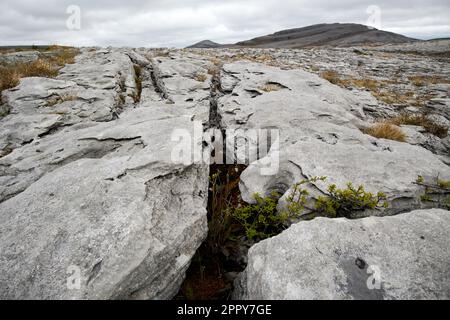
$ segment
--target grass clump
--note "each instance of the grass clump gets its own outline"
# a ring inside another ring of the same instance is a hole
[[[4,90],[12,88],[17,86],[20,82],[20,75],[17,71],[12,68],[4,67],[0,66],[0,92]]]
[[[408,77],[412,84],[418,87],[422,87],[426,85],[435,84],[446,83],[450,83],[450,79],[449,78],[445,78],[434,75],[430,76],[431,75],[414,75],[416,76],[412,76]]]
[[[281,87],[283,86],[278,85],[280,84],[272,83],[267,83],[259,89],[265,92],[273,92],[278,91],[283,88]]]
[[[406,140],[406,136],[403,132],[398,126],[388,123],[376,123],[376,124],[369,128],[365,130],[363,130],[363,132],[377,138],[387,139],[396,141],[403,142]]]
[[[206,74],[202,73],[197,73],[194,78],[196,81],[201,82],[205,82],[208,78],[208,76]]]
[[[440,138],[445,138],[448,133],[448,127],[443,126],[438,124],[429,118],[427,115],[423,114],[410,115],[408,114],[402,114],[388,120],[387,121],[392,124],[397,125],[411,125],[420,126],[424,128],[426,132],[430,133]]]
[[[59,95],[55,97],[48,100],[47,99],[46,106],[49,107],[54,106],[58,104],[60,104],[67,101],[74,101],[78,99],[79,98],[75,95],[69,94],[62,94],[64,95]]]
[[[334,71],[330,70],[329,70],[321,73],[320,76],[331,83],[337,85],[342,84],[342,80],[338,73]]]

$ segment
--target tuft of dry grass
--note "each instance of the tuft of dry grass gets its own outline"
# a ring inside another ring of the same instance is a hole
[[[368,89],[373,92],[375,92],[379,90],[379,89],[382,85],[379,81],[372,79],[350,79],[346,81],[350,84],[360,88],[364,88]]]
[[[338,84],[342,84],[342,80],[338,73],[334,71],[330,70],[329,70],[321,73],[320,74],[321,77],[333,84],[340,85]]]
[[[387,120],[388,123],[396,125],[411,125],[420,126],[424,128],[427,132],[432,134],[440,138],[445,138],[448,134],[448,127],[443,126],[438,124],[425,115],[424,114],[416,115],[402,114],[398,116]]]
[[[207,75],[202,73],[199,73],[193,78],[197,81],[201,82],[205,82],[208,78],[208,76]]]
[[[450,84],[450,80],[449,78],[445,78],[434,75],[428,76],[430,75],[416,75],[414,76],[409,76],[408,78],[414,85],[418,87],[422,87],[426,85],[444,83],[448,84],[449,82]]]
[[[266,92],[271,92],[278,91],[283,88],[279,85],[274,83],[268,83],[266,84],[259,89]]]
[[[50,107],[55,105],[60,104],[67,101],[74,101],[78,99],[79,98],[75,95],[68,94],[64,94],[54,98],[48,99],[45,106]]]
[[[15,68],[20,75],[20,77],[45,77],[52,78],[58,75],[59,67],[47,60],[39,59],[30,63],[25,63],[16,65]]]
[[[406,140],[406,136],[401,129],[397,126],[389,123],[383,122],[379,123],[375,123],[371,128],[364,130],[364,134],[365,133],[377,138],[387,139],[397,141],[403,142]]]
[[[0,93],[2,92],[1,91],[15,87],[20,84],[20,75],[17,71],[12,68],[2,67],[0,65]]]
[[[434,95],[430,94],[426,94],[418,95],[411,91],[402,92],[387,88],[387,84],[396,84],[400,82],[396,79],[390,80],[383,80],[383,81],[372,79],[342,78],[337,72],[330,70],[320,73],[321,77],[334,84],[344,87],[355,87],[368,89],[374,97],[383,102],[391,105],[395,104],[410,105],[418,107],[424,106]],[[431,76],[426,78],[426,83],[423,76],[415,80],[417,81],[421,80],[424,86],[427,83],[447,83],[445,79],[433,76]]]

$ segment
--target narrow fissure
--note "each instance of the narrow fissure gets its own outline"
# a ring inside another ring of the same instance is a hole
[[[174,299],[181,300],[227,300],[231,298],[234,280],[246,267],[248,246],[245,241],[245,232],[242,226],[232,217],[233,209],[245,205],[240,194],[239,185],[241,173],[246,169],[247,165],[231,164],[210,164],[207,213],[208,223],[208,236],[193,258],[190,266],[186,273],[186,278],[181,287],[179,292]],[[219,71],[212,76],[210,90],[210,106],[209,121],[205,125],[204,130],[219,130],[225,142],[227,132],[222,126],[222,121],[218,106],[218,99],[222,95]],[[222,151],[213,149],[211,156],[214,157],[215,152],[225,152],[225,146]],[[211,144],[215,142],[213,137]]]
[[[207,238],[198,250],[192,261],[180,290],[174,299],[181,300],[229,300],[232,294],[234,279],[245,269],[247,262],[247,254],[249,246],[245,238],[245,229],[232,217],[232,210],[241,206],[245,205],[240,195],[239,187],[240,175],[246,169],[246,165],[211,165],[208,198],[208,234]]]

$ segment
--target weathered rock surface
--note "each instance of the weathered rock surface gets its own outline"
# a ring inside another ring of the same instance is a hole
[[[61,130],[40,135],[33,125],[24,125],[32,141],[23,145],[13,143],[19,128],[10,125],[10,134],[1,139],[14,146],[12,152],[1,158],[0,251],[1,271],[0,282],[0,297],[18,299],[167,299],[176,295],[192,257],[207,234],[206,208],[209,166],[201,164],[180,164],[173,161],[171,153],[176,143],[171,137],[174,128],[185,129],[193,136],[192,115],[207,123],[208,109],[180,103],[172,105],[159,101],[150,101],[143,99],[137,108],[126,107],[116,120],[74,118],[61,120],[61,125],[71,125]],[[128,56],[118,50],[93,53],[86,51],[74,64],[65,68],[61,76],[66,80],[24,79],[19,87],[5,94],[13,112],[0,122],[4,126],[26,115],[30,117],[51,117],[54,106],[40,107],[41,101],[48,101],[49,92],[75,87],[80,95],[92,95],[92,101],[83,98],[78,105],[91,113],[106,106],[114,106],[112,97],[106,104],[104,96],[118,94],[119,83],[130,78],[128,88],[132,88],[134,80],[130,71],[134,69]],[[95,60],[96,55],[101,56],[103,72],[94,69],[96,62],[88,64],[89,56]],[[72,276],[80,275],[80,287],[76,288],[66,285]],[[192,143],[202,145],[201,136]],[[76,107],[72,105],[66,109],[76,112]],[[55,108],[62,108],[63,102],[57,104]]]
[[[338,87],[310,72],[314,62],[320,63],[316,73],[334,66],[352,75],[365,74],[391,77],[393,72],[402,76],[393,89],[412,90],[405,80],[415,70],[446,76],[450,73],[447,62],[439,58],[398,55],[364,48],[363,55],[352,49],[282,50],[247,49],[243,50],[168,50],[83,48],[75,63],[64,67],[56,78],[24,78],[16,88],[2,92],[2,109],[10,113],[0,119],[0,298],[71,299],[171,299],[177,292],[192,258],[207,234],[208,163],[174,161],[172,152],[179,143],[172,135],[177,128],[192,138],[190,145],[198,151],[209,151],[212,143],[203,139],[201,132],[212,128],[231,136],[229,129],[242,129],[234,134],[238,145],[227,148],[227,154],[250,165],[241,177],[242,198],[250,203],[255,192],[265,194],[275,189],[285,195],[279,201],[280,209],[291,187],[301,179],[322,175],[328,176],[327,184],[335,183],[340,187],[348,181],[364,185],[369,192],[384,191],[389,197],[389,209],[381,211],[361,212],[356,216],[390,215],[425,207],[437,207],[438,203],[420,201],[425,190],[413,182],[417,177],[449,179],[449,137],[439,138],[416,126],[404,126],[408,141],[403,143],[374,138],[362,133],[377,117],[397,115],[401,110],[417,111],[418,106],[399,106],[382,103],[364,89]],[[432,97],[422,106],[436,122],[446,125],[450,123],[448,85],[439,83],[416,88],[420,95],[431,93]],[[263,151],[252,136],[245,135],[247,129],[275,129],[281,136],[270,135],[268,153]],[[437,236],[446,225],[437,226],[422,214],[410,214],[428,222],[426,238],[436,230]],[[326,193],[326,185],[319,182],[309,186],[313,197]],[[263,175],[261,169],[272,159],[279,165],[273,175]],[[251,158],[239,148],[246,145],[258,154]],[[390,227],[385,227],[380,237],[395,237]],[[79,289],[70,283],[80,273]],[[409,234],[399,234],[399,245],[408,239]],[[438,286],[443,278],[433,278],[430,286]],[[428,255],[422,260],[416,266],[428,265]],[[444,193],[431,195],[435,201],[444,197]],[[440,242],[429,244],[436,252]],[[404,70],[391,71],[398,63]],[[384,226],[388,221],[373,219]],[[200,122],[200,135],[196,131]]]
[[[418,211],[391,217],[373,217],[355,220],[318,218],[312,221],[295,224],[278,236],[261,242],[252,247],[249,252],[249,262],[246,270],[239,280],[235,293],[235,298],[244,299],[406,299],[450,299],[450,250],[448,244],[448,239],[450,232],[450,211],[433,209]]]
[[[334,85],[312,74],[297,70],[280,71],[278,68],[266,67],[256,64],[238,62],[224,66],[222,88],[225,94],[219,101],[219,110],[223,128],[244,130],[236,136],[241,139],[243,145],[249,145],[251,150],[256,150],[259,142],[247,134],[247,129],[279,129],[279,140],[270,142],[273,146],[277,141],[278,148],[272,148],[268,155],[258,155],[259,161],[252,163],[242,174],[240,187],[243,199],[247,202],[254,202],[253,194],[268,195],[274,190],[283,194],[280,204],[281,207],[285,198],[291,194],[293,184],[318,176],[326,176],[328,181],[312,183],[311,191],[317,196],[327,194],[327,185],[334,184],[341,188],[349,182],[365,186],[367,190],[375,194],[380,190],[387,194],[390,205],[388,209],[377,212],[358,213],[362,215],[382,215],[398,213],[428,205],[419,201],[424,192],[423,188],[415,183],[418,176],[450,178],[448,167],[438,156],[423,148],[404,143],[381,139],[377,139],[362,133],[360,129],[369,126],[368,117],[364,112],[365,102],[346,90]],[[263,170],[271,165],[278,166],[273,174],[268,175]],[[227,154],[237,152],[233,149],[227,150]],[[268,85],[272,86],[271,91],[264,88]],[[244,154],[244,160],[250,156]]]

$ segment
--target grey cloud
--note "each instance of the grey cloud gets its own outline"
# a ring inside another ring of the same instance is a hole
[[[0,45],[60,43],[71,45],[156,46],[173,46],[182,47],[204,39],[227,43],[238,41],[288,28],[298,27],[325,22],[343,22],[366,23],[368,16],[366,10],[369,5],[378,5],[381,10],[381,29],[421,38],[450,37],[450,3],[446,0],[413,1],[401,0],[394,1],[382,0],[375,1],[355,0],[328,1],[324,0],[305,1],[301,0],[265,0],[230,1],[212,0],[182,0],[149,1],[129,0],[101,0],[97,1],[79,0],[43,0],[39,1],[27,0],[1,0],[0,23]],[[82,27],[80,31],[66,29],[66,21],[69,16],[66,12],[68,5],[78,5],[82,13]]]

